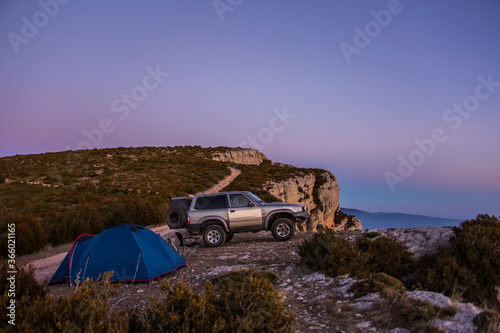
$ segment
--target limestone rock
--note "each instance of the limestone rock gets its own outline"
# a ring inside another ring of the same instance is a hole
[[[336,218],[340,210],[339,203],[339,187],[336,178],[331,172],[326,171],[322,173],[315,173],[313,172],[279,182],[273,181],[268,181],[265,186],[264,189],[283,202],[298,203],[306,206],[311,215],[307,223],[307,230],[314,231],[320,226],[331,228],[338,230],[361,230],[361,223],[358,219],[341,221],[337,221]]]
[[[381,230],[377,229],[367,230],[363,232],[377,232],[381,235],[393,237],[407,246],[408,250],[413,253],[416,259],[419,259],[425,255],[430,255],[437,252],[440,247],[445,247],[449,246],[449,239],[453,232],[451,226],[436,227],[432,226],[428,226],[426,227],[405,228],[397,229],[389,229]]]
[[[352,215],[348,215],[343,212],[340,209],[336,211],[335,218],[335,230],[361,230],[362,226],[361,221],[354,216]]]
[[[213,160],[225,162],[230,162],[238,164],[253,165],[260,165],[263,161],[268,159],[264,154],[259,151],[255,149],[248,149],[242,148],[240,149],[233,149],[226,151],[213,153],[212,156]]]
[[[454,317],[449,320],[437,319],[432,320],[431,323],[432,324],[445,332],[461,333],[466,332],[475,332],[476,328],[473,322],[474,317],[481,312],[481,309],[470,303],[454,303],[447,297],[441,294],[425,291],[415,291],[406,293],[409,297],[431,302],[433,305],[441,307],[450,307],[456,309],[456,313]]]

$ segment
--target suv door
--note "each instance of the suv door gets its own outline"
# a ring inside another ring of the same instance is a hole
[[[228,194],[229,211],[230,229],[258,228],[262,228],[262,213],[261,208],[257,206],[247,197],[243,194]]]

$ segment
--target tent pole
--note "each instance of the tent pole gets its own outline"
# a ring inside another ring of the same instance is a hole
[[[84,275],[85,277],[86,270],[88,263],[90,255],[90,252],[88,256],[87,255],[87,259],[86,263],[82,277],[82,282],[83,284]]]
[[[134,277],[131,283],[132,284],[133,284],[136,278],[136,276],[138,269],[139,264],[141,256],[142,256],[142,251],[140,251],[137,263],[135,272]]]

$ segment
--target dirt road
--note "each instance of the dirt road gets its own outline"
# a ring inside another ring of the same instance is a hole
[[[237,176],[241,174],[241,170],[240,170],[230,167],[231,171],[231,174],[220,182],[211,188],[202,193],[206,194],[211,193],[215,193],[219,192],[224,188],[230,184]]]

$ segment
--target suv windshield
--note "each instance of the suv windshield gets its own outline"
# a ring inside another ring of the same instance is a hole
[[[256,202],[260,204],[263,203],[265,202],[254,194],[250,192],[246,192],[247,195]]]

